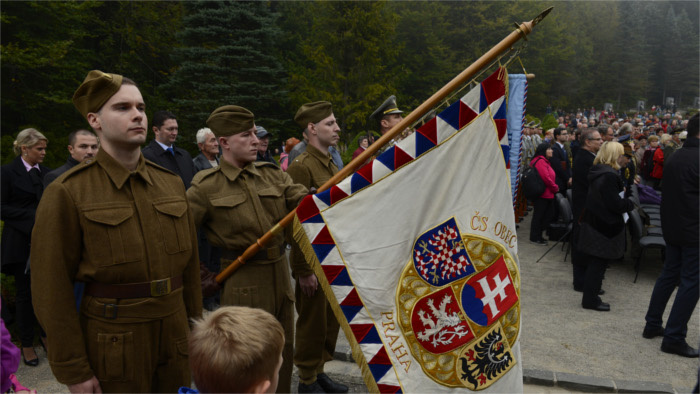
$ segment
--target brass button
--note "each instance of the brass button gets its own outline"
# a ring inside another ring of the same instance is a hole
[[[112,342],[118,342],[118,338],[115,336],[113,337],[112,338]]]
[[[242,295],[246,296],[248,295],[248,291],[247,289],[243,289],[242,291]]]

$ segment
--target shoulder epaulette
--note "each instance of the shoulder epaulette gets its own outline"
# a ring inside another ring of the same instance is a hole
[[[216,167],[205,169],[200,171],[195,174],[192,180],[192,183],[199,182],[200,182],[204,179],[220,171],[221,167],[222,166],[216,166]]]
[[[76,174],[81,172],[88,168],[93,166],[96,162],[96,160],[92,159],[88,159],[83,162],[78,164],[71,168],[61,175],[62,176],[64,181],[68,179]]]

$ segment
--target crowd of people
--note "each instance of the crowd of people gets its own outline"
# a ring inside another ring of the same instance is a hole
[[[92,70],[75,92],[72,102],[94,131],[78,130],[69,136],[67,163],[54,171],[42,165],[49,140],[36,129],[22,130],[15,141],[16,160],[2,167],[2,272],[16,277],[15,317],[2,307],[3,319],[16,318],[21,345],[19,353],[28,367],[40,364],[34,348],[36,328],[55,378],[72,392],[116,391],[121,392],[189,392],[192,375],[198,389],[209,392],[290,392],[293,364],[300,376],[298,392],[347,393],[348,387],[332,380],[324,371],[324,364],[332,359],[339,325],[311,267],[289,232],[275,230],[277,223],[307,195],[314,192],[344,166],[337,148],[340,130],[330,102],[320,101],[302,105],[294,117],[303,139],[288,138],[279,163],[268,147],[272,134],[256,122],[252,111],[232,104],[216,108],[195,136],[200,152],[195,158],[176,144],[179,128],[175,113],[160,110],[153,113],[150,126],[155,138],[144,146],[148,132],[145,103],[135,82],[121,75]],[[269,242],[226,280],[220,283],[214,277],[269,231],[273,231]],[[381,135],[403,118],[393,95],[372,116]],[[202,307],[214,311],[202,319]],[[11,376],[3,373],[3,384]],[[299,315],[295,326],[294,307]]]
[[[628,117],[602,112],[597,118],[593,110],[558,116],[559,127],[544,131],[534,122],[527,124],[522,134],[523,166],[533,166],[546,187],[532,202],[533,210],[529,242],[538,245],[548,245],[542,234],[562,213],[553,208],[556,192],[570,204],[573,220],[570,237],[572,247],[573,289],[582,293],[582,308],[598,311],[610,311],[611,306],[599,297],[605,293],[602,284],[606,268],[623,257],[628,246],[626,240],[626,214],[633,210],[644,211],[631,197],[632,189],[639,190],[641,203],[660,204],[662,234],[666,244],[664,269],[656,284],[647,315],[643,337],[664,336],[661,351],[688,357],[698,357],[698,351],[686,343],[687,324],[698,300],[698,207],[700,203],[698,199],[698,115],[688,118],[679,114],[643,113]],[[661,316],[676,284],[680,287],[664,330]]]
[[[192,376],[198,389],[207,392],[290,392],[293,364],[299,370],[298,392],[348,392],[348,387],[331,379],[324,371],[324,364],[332,359],[340,326],[301,247],[275,224],[344,166],[337,147],[340,130],[329,101],[304,103],[294,115],[302,139],[288,138],[278,162],[269,147],[272,133],[256,123],[252,111],[232,104],[215,108],[195,136],[200,152],[195,158],[176,144],[179,129],[175,113],[155,110],[150,128],[155,137],[147,146],[148,122],[145,103],[137,84],[124,76],[92,70],[74,93],[73,104],[94,131],[78,130],[69,136],[67,163],[54,171],[42,165],[49,140],[36,129],[25,129],[16,136],[14,161],[2,167],[2,272],[15,277],[17,325],[23,362],[30,367],[40,364],[34,346],[37,331],[56,379],[74,392],[197,392],[189,387]],[[622,213],[635,209],[627,193],[634,183],[665,192],[689,181],[696,188],[683,193],[674,207],[694,198],[697,213],[697,165],[693,184],[685,175],[678,179],[677,161],[697,151],[697,115],[691,121],[648,114],[607,122],[609,114],[591,112],[560,116],[560,126],[545,132],[530,123],[523,132],[524,164],[534,166],[547,187],[535,200],[530,242],[546,246],[543,233],[556,216],[554,198],[571,188],[574,217],[574,290],[583,291],[582,307],[605,312],[611,307],[600,299],[604,268],[619,257],[619,235],[625,231]],[[669,286],[683,277],[685,306],[697,301],[697,247],[683,240],[667,255],[684,263],[667,265],[652,298],[644,337],[659,335],[661,313],[670,295]],[[686,345],[683,324],[688,308],[675,308],[663,334],[669,338],[664,351],[697,357],[697,351]],[[392,95],[371,116],[382,136],[404,119]],[[222,284],[214,278],[270,230],[269,241]],[[608,251],[597,253],[586,244],[602,245],[601,239],[614,239]],[[370,136],[360,138],[356,158],[374,141]],[[686,272],[687,261],[696,262],[694,283]],[[677,213],[662,202],[662,213],[669,221]],[[214,311],[202,319],[202,307]],[[3,388],[11,375],[3,373]],[[3,305],[3,320],[10,318]]]

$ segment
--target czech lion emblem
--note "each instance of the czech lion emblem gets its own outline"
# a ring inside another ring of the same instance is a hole
[[[415,359],[419,361],[424,372],[437,383],[451,387],[466,387],[472,390],[486,389],[511,369],[516,364],[511,349],[519,334],[520,318],[520,279],[516,261],[501,244],[484,237],[461,233],[455,219],[451,218],[422,234],[415,241],[411,260],[403,270],[396,296],[400,319],[399,324]]]

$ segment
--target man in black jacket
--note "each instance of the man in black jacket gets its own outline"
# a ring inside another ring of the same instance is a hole
[[[555,143],[552,144],[553,156],[549,159],[556,176],[555,182],[559,188],[560,193],[565,194],[566,189],[571,186],[572,182],[571,164],[565,148],[564,144],[568,139],[568,129],[556,128],[553,133]]]
[[[661,204],[661,216],[663,235],[666,245],[664,268],[655,285],[646,316],[646,324],[643,334],[644,339],[663,335],[661,351],[687,357],[698,357],[698,351],[686,343],[687,325],[699,298],[699,238],[700,234],[699,205],[700,153],[698,135],[698,113],[688,121],[687,139],[682,148],[675,152],[671,158],[664,166],[663,179],[664,191]],[[678,283],[678,290],[664,330],[662,316],[667,303]]]
[[[95,134],[90,131],[82,129],[79,129],[69,134],[68,138],[69,142],[68,146],[69,156],[65,164],[62,166],[46,174],[43,179],[44,187],[47,187],[51,182],[76,165],[88,159],[94,158],[99,148],[98,140]]]
[[[602,144],[602,139],[600,134],[596,129],[588,128],[581,133],[580,142],[581,147],[574,160],[572,168],[573,173],[572,180],[572,210],[574,221],[572,249],[573,279],[574,291],[583,292],[583,287],[586,269],[586,265],[585,256],[578,251],[576,246],[578,237],[579,224],[579,220],[584,209],[589,186],[588,176],[597,152]]]
[[[177,174],[182,179],[186,189],[189,188],[192,179],[195,173],[191,155],[186,150],[173,146],[178,134],[178,126],[176,118],[174,114],[168,111],[156,111],[153,116],[153,130],[155,134],[155,139],[150,142],[142,151],[145,158]]]

